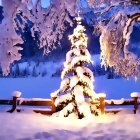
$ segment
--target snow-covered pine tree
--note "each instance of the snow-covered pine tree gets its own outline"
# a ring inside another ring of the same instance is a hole
[[[98,111],[97,109],[98,105],[99,104],[95,105],[96,99],[96,93],[94,92],[93,85],[94,78],[93,73],[87,66],[89,64],[93,64],[89,51],[87,49],[87,40],[88,40],[87,36],[84,32],[85,30],[84,26],[81,25],[81,17],[78,16],[76,19],[78,24],[76,28],[74,30],[73,34],[69,36],[69,40],[70,40],[72,44],[71,49],[66,55],[66,61],[64,64],[64,68],[61,74],[61,77],[63,80],[59,89],[51,94],[52,97],[56,97],[55,104],[58,115],[67,117],[70,113],[75,113],[78,118],[89,117],[91,117],[92,113],[96,115],[98,115]],[[90,99],[87,101],[85,100]]]
[[[14,70],[13,76],[16,77],[20,76],[19,64],[17,62],[15,66],[15,72]]]
[[[33,69],[32,75],[33,77],[37,77],[38,75],[36,68],[36,66],[34,66]]]

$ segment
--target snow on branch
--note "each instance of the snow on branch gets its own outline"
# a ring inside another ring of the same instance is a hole
[[[116,1],[112,0],[105,1],[105,0],[98,1],[94,0],[89,0],[89,4],[90,6],[95,8],[95,14],[97,14],[97,20],[95,26],[95,32],[99,33],[100,35],[101,54],[100,59],[101,57],[101,65],[106,67],[105,68],[109,67],[113,67],[114,68],[116,73],[122,75],[127,78],[131,76],[135,77],[136,81],[138,77],[140,72],[140,59],[134,53],[130,51],[131,44],[129,43],[130,41],[130,37],[135,23],[140,21],[140,11],[139,9],[140,7],[130,0],[124,0],[126,1],[120,0]],[[134,0],[137,1],[138,3],[138,0]]]
[[[62,79],[66,77],[61,83],[60,88],[50,95],[57,97],[55,103],[57,109],[55,110],[59,111],[59,115],[62,114],[63,116],[67,116],[72,112],[76,114],[78,118],[88,117],[91,116],[92,111],[95,115],[98,115],[97,106],[93,108],[91,108],[91,103],[87,103],[85,97],[85,96],[89,97],[91,101],[95,101],[95,93],[93,89],[93,83],[94,77],[92,72],[87,66],[87,64],[93,63],[92,62],[90,54],[87,49],[87,36],[84,32],[85,30],[84,26],[81,25],[81,19],[79,16],[75,19],[77,20],[77,25],[72,35],[69,36],[69,40],[70,40],[72,44],[71,49],[66,55],[66,61],[64,64],[64,69],[61,75]],[[58,95],[61,94],[62,92],[62,95]]]
[[[20,31],[24,33],[25,31],[25,26],[30,20],[33,24],[33,25],[31,29],[32,37],[35,37],[36,31],[39,35],[39,44],[40,48],[44,48],[44,54],[47,54],[52,50],[56,48],[57,44],[60,44],[60,40],[62,39],[64,31],[66,30],[66,24],[73,26],[72,16],[75,16],[76,2],[76,0],[69,0],[65,1],[61,0],[51,0],[50,2],[50,6],[46,8],[43,8],[41,4],[41,0],[37,0],[33,3],[32,4],[32,0],[2,0],[3,12],[4,18],[0,27],[1,32],[0,33],[0,50],[1,48],[0,64],[5,75],[8,75],[9,71],[9,65],[15,61],[21,59],[21,56],[18,51],[22,49],[20,48],[16,48],[15,45],[17,44],[21,44],[23,43],[22,38],[19,33],[18,35],[16,30],[20,29]],[[17,17],[17,14],[19,14],[22,21],[21,23]]]
[[[67,27],[66,24],[68,24],[71,26],[73,26],[73,22],[70,16],[74,16],[75,14],[75,6],[76,2],[75,0],[69,1],[71,0],[66,1],[60,0],[51,0],[50,2],[50,6],[47,8],[42,8],[40,0],[38,0],[31,10],[31,15],[26,17],[34,24],[31,30],[32,32],[33,37],[34,37],[36,32],[38,32],[40,37],[40,48],[44,48],[44,54],[48,54],[51,50],[55,49],[58,44],[60,44],[60,40],[62,39],[64,31],[65,31]]]
[[[3,73],[4,75],[8,75],[10,71],[10,67],[9,69],[10,64],[17,60],[21,59],[21,54],[19,54],[19,50],[23,49],[22,48],[14,46],[18,43],[18,44],[22,44],[23,41],[22,40],[19,35],[17,35],[13,26],[14,22],[14,20],[12,16],[16,14],[15,13],[17,9],[16,4],[12,1],[7,0],[3,0],[2,2],[3,6],[3,12],[4,18],[1,24],[0,25],[0,65],[2,68]]]
[[[124,28],[123,34],[124,42],[124,46],[130,45],[129,44],[130,36],[133,30],[133,27],[135,22],[139,22],[140,20],[140,11],[136,11],[138,12],[134,11],[136,12],[130,14],[128,15],[128,19],[126,24]]]

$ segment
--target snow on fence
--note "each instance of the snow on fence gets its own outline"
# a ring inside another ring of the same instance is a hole
[[[13,99],[11,100],[0,99],[0,105],[12,105],[11,109],[7,110],[9,111],[6,111],[11,113],[15,111],[19,112],[23,111],[22,106],[40,106],[49,106],[52,108],[48,109],[40,109],[32,108],[33,111],[37,113],[45,114],[50,115],[57,111],[54,103],[56,98],[57,97],[53,97],[50,99],[35,98],[29,99],[25,98],[21,98],[21,93],[16,91],[13,95]],[[123,108],[119,109],[106,109],[107,106],[124,106],[131,105],[135,108],[132,110],[135,115],[138,109],[139,103],[140,105],[140,100],[138,98],[140,97],[140,93],[135,92],[131,93],[131,95],[132,99],[125,99],[123,98],[119,100],[105,100],[106,96],[105,94],[98,94],[99,99],[99,103],[101,114],[108,113],[113,113],[115,114],[123,110],[121,109]]]
[[[24,110],[23,108],[22,110],[22,106],[37,106],[41,107],[46,106],[52,107],[49,109],[45,109],[47,108],[43,109],[39,108],[40,109],[32,108],[32,109],[34,112],[44,114],[50,115],[55,112],[56,112],[56,109],[54,103],[55,99],[54,97],[50,99],[34,98],[29,99],[25,98],[21,98],[21,96],[20,92],[14,92],[13,97],[13,99],[11,100],[1,100],[0,98],[0,105],[12,105],[11,109],[10,109],[6,112],[10,112],[11,113],[15,111],[20,112]]]
[[[104,107],[109,106],[120,106],[133,105],[134,109],[133,107],[133,112],[135,115],[138,109],[139,103],[140,105],[140,100],[138,98],[140,97],[140,93],[136,92],[135,92],[131,93],[131,95],[132,99],[125,99],[123,98],[119,100],[112,100],[114,99],[110,100],[105,100],[105,97],[107,96],[102,95],[104,96],[100,96],[100,106],[101,114],[108,113],[113,113],[115,114],[123,110],[121,109],[107,109]]]

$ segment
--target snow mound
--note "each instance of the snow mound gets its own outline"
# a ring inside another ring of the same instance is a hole
[[[17,98],[21,97],[22,93],[19,91],[14,91],[12,94],[13,97],[17,97]]]
[[[140,92],[132,92],[131,95],[131,97],[140,97]]]

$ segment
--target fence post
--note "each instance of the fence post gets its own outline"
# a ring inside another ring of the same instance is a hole
[[[17,106],[17,99],[21,96],[21,92],[17,91],[14,91],[13,94],[12,104],[12,108],[6,112],[10,112],[11,113],[15,111]]]
[[[102,116],[105,112],[105,110],[104,107],[105,109],[104,97],[100,97],[100,109]]]
[[[139,105],[138,101],[139,93],[137,92],[133,92],[132,94],[131,92],[131,96],[134,100],[134,113],[135,115],[138,109],[138,103]]]
[[[133,97],[134,99],[134,113],[135,115],[138,108],[138,97]]]
[[[55,101],[57,97],[53,97],[51,98],[52,102],[52,113],[56,112]]]
[[[101,114],[102,116],[105,112],[105,100],[106,94],[102,93],[99,94],[100,104],[100,108]]]

